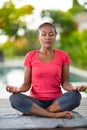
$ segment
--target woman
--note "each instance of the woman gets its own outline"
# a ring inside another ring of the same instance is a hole
[[[57,50],[53,48],[57,34],[55,26],[53,24],[46,22],[48,23],[44,23],[39,26],[39,31],[38,38],[41,45],[41,47],[39,50],[35,50],[28,53],[25,57],[24,64],[25,68],[24,77],[24,82],[20,87],[20,88],[13,86],[8,85],[6,86],[6,90],[11,93],[14,93],[10,96],[10,100],[12,107],[18,110],[24,114],[27,115],[34,115],[46,117],[55,118],[61,118],[59,117],[68,118],[73,118],[73,114],[71,111],[75,108],[79,106],[81,98],[81,93],[80,95],[79,91],[84,91],[86,88],[86,86],[78,86],[73,88],[69,81],[69,67],[70,59],[67,53],[61,50]],[[66,91],[67,89],[67,92],[63,94],[61,89],[61,85]],[[29,96],[23,94],[20,92],[24,92],[28,91],[29,89]]]

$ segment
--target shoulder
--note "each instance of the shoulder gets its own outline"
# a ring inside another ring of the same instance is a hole
[[[68,53],[62,50],[56,50],[56,55],[57,59],[59,56],[60,61],[64,64],[63,65],[69,64],[71,61],[71,60],[68,54]]]
[[[37,54],[37,50],[34,50],[29,52],[24,56],[27,57],[32,58],[33,57]]]
[[[68,53],[62,50],[56,50],[58,49],[55,50],[57,55],[64,56],[68,56]]]
[[[30,61],[35,60],[37,52],[39,51],[36,50],[28,52],[25,56],[24,61],[28,61],[26,60]]]
[[[37,50],[34,50],[29,52],[25,55],[27,55],[32,56],[36,54],[37,52]]]
[[[31,51],[26,54],[24,60],[24,65],[30,67],[31,67],[31,64],[33,60],[37,60],[36,59],[37,50],[33,50],[35,51]]]

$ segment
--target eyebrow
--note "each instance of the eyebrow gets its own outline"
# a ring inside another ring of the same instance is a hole
[[[46,31],[42,31],[42,32],[46,33]],[[51,33],[53,33],[53,31],[48,32]]]

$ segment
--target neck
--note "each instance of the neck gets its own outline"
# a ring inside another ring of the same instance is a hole
[[[53,53],[54,50],[52,49],[48,49],[50,48],[45,49],[41,48],[39,51],[41,52],[39,53],[46,54]]]

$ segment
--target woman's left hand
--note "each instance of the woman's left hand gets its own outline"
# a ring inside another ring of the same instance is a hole
[[[73,90],[78,91],[86,91],[87,87],[87,86],[83,85],[81,86],[79,86],[73,87]]]

